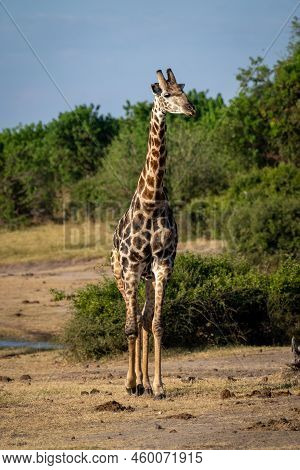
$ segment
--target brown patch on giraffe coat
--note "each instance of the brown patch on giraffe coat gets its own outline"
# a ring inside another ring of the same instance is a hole
[[[141,253],[132,250],[129,255],[129,259],[132,263],[131,262],[131,267],[135,266],[133,265],[138,265],[138,261],[139,263],[143,257]]]
[[[140,212],[134,216],[132,223],[133,232],[135,232],[140,231],[143,227],[145,220],[145,219],[144,215]]]
[[[153,170],[156,171],[158,168],[158,162],[157,160],[152,158],[151,161],[151,165]],[[158,152],[157,153],[158,155]]]
[[[135,209],[139,210],[141,209],[141,205],[139,197],[137,195],[135,202],[134,207],[135,205]]]
[[[128,266],[128,261],[127,257],[122,256],[121,260],[121,264],[122,268],[126,270]]]
[[[144,240],[138,235],[133,238],[133,245],[139,250],[141,250],[143,246],[144,242]]]
[[[121,246],[120,247],[121,252],[126,255],[128,252],[128,247],[125,242],[122,242]]]
[[[157,159],[159,156],[159,152],[156,148],[152,148],[154,149],[151,149],[152,158],[153,158]]]
[[[142,176],[141,176],[139,180],[138,186],[138,190],[141,192],[143,189],[145,185],[145,182]]]
[[[152,187],[154,187],[154,177],[150,175],[148,175],[146,181],[147,185],[148,185]]]
[[[143,192],[142,194],[145,199],[153,199],[154,193],[150,188],[146,187]]]
[[[140,234],[148,241],[149,241],[151,237],[151,233],[148,231],[144,231]],[[146,223],[146,227],[148,222],[149,222],[149,219]],[[150,227],[151,229],[151,224],[150,225],[149,229]],[[151,223],[151,219],[150,221]]]

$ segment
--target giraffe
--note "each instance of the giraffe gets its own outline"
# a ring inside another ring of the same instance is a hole
[[[161,70],[156,71],[158,82],[151,85],[154,96],[150,125],[146,161],[138,181],[137,187],[128,210],[119,221],[113,237],[112,268],[117,284],[126,304],[126,312],[125,333],[128,340],[129,362],[125,386],[128,393],[137,395],[148,394],[157,399],[165,398],[161,372],[161,344],[163,332],[162,321],[162,310],[164,294],[167,282],[171,275],[176,254],[177,240],[177,227],[169,204],[166,190],[163,183],[166,166],[166,112],[195,116],[195,109],[183,91],[184,85],[178,84],[171,69],[167,69],[167,81]],[[150,383],[148,369],[149,335],[152,331],[154,338],[154,372],[153,389]],[[141,278],[145,279],[146,300],[141,313],[139,309],[137,297],[138,285]]]

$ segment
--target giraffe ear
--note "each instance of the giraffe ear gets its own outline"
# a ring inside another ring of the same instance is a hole
[[[161,95],[162,91],[158,83],[155,83],[151,85],[152,90],[155,95]]]
[[[186,84],[178,84],[178,85],[181,89],[182,91],[184,89],[185,85]]]

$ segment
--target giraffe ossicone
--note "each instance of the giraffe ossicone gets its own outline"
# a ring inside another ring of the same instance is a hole
[[[177,228],[164,185],[167,152],[166,147],[166,124],[165,120],[167,112],[195,116],[195,109],[183,91],[184,84],[178,84],[172,69],[167,69],[167,80],[161,70],[157,71],[157,83],[151,85],[154,96],[154,100],[151,115],[146,161],[138,181],[136,190],[131,201],[129,208],[119,221],[113,237],[112,266],[117,285],[124,299],[126,307],[125,333],[128,339],[129,359],[126,387],[128,393],[139,395],[144,393],[153,394],[155,398],[165,398],[161,372],[161,344],[163,332],[162,323],[162,310],[164,294],[167,282],[171,275],[176,254],[177,240]],[[149,335],[152,331],[154,338],[154,354],[155,359],[153,385],[151,388],[148,371]],[[138,285],[141,278],[145,279],[146,287],[146,299],[142,311],[140,311],[137,298]]]

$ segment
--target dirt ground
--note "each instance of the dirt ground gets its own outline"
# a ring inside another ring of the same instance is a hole
[[[61,352],[54,351],[15,355],[3,349],[0,354],[0,371],[2,378],[0,384],[0,449],[74,449],[78,448],[93,449],[296,449],[300,447],[300,399],[299,372],[292,371],[286,364],[291,358],[288,348],[233,348],[169,356],[163,358],[163,370],[167,396],[166,400],[156,401],[147,396],[138,397],[126,395],[124,387],[127,360],[126,355],[116,358],[81,364],[69,363]]]
[[[15,264],[0,267],[0,338],[20,338],[28,340],[49,340],[58,335],[70,315],[69,301],[54,302],[50,289],[59,289],[71,294],[76,289],[92,282],[96,283],[104,276],[111,276],[111,271],[107,258],[81,261],[71,260],[57,262],[53,261],[47,261],[36,263]]]
[[[24,350],[0,350],[0,449],[7,449],[74,449],[78,448],[95,449],[294,449],[300,448],[300,382],[299,372],[294,371],[287,365],[292,359],[289,348],[264,348],[229,348],[181,354],[165,350],[163,356],[163,373],[167,396],[165,400],[155,401],[149,396],[135,397],[126,395],[124,387],[127,361],[127,355],[103,359],[97,362],[79,363],[70,362],[62,351],[32,352]],[[101,277],[111,275],[108,262],[91,260],[79,262],[43,262],[2,267],[0,276],[0,336],[7,337],[40,340],[50,339],[58,334],[70,314],[68,302],[52,302],[49,288],[63,289],[68,293],[89,282],[98,282]]]

